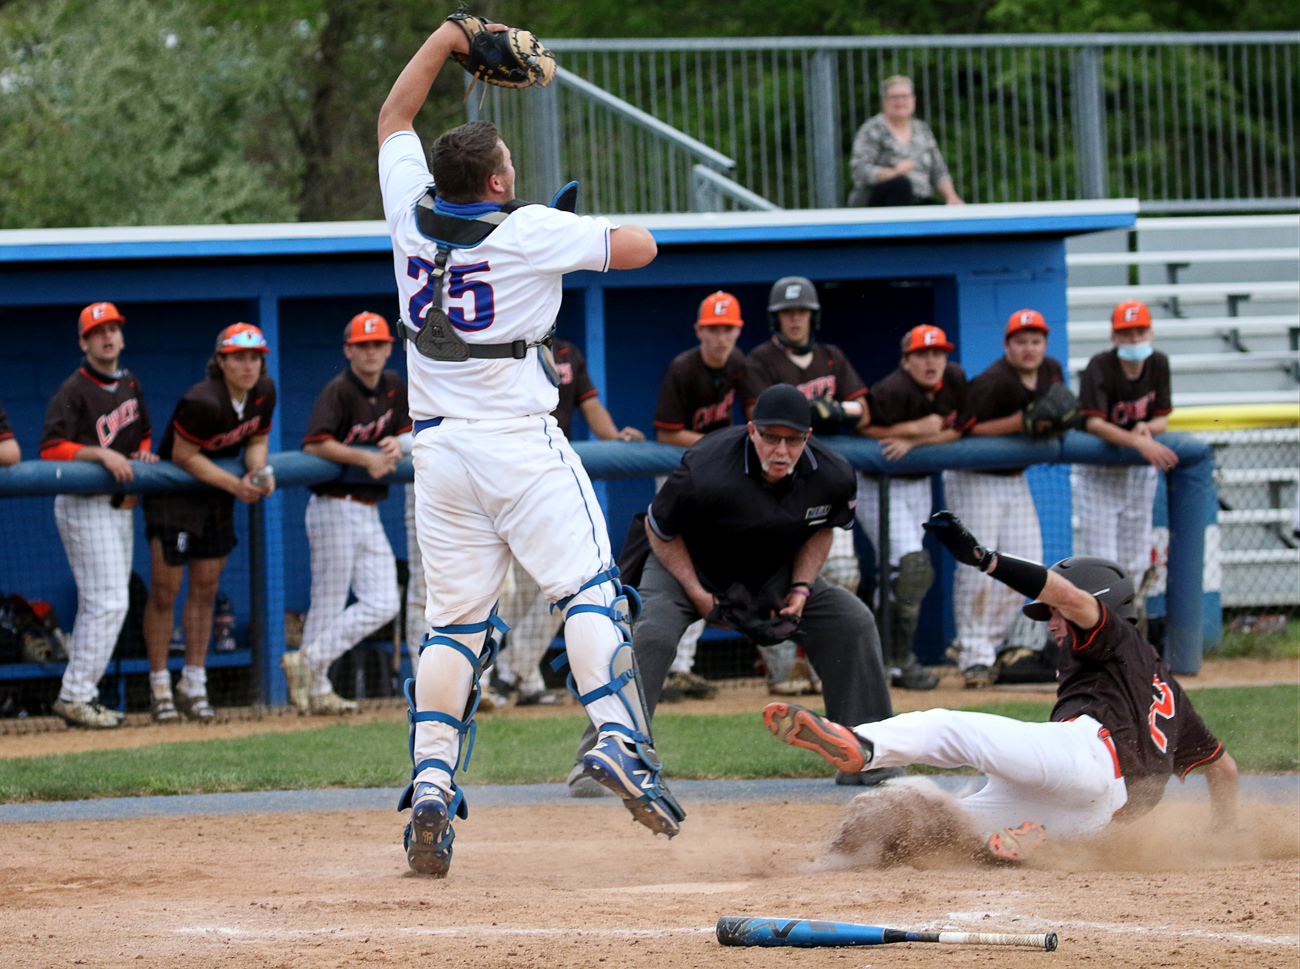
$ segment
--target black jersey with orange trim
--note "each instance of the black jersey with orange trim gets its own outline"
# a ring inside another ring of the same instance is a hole
[[[811,342],[810,346],[811,359],[807,368],[801,368],[792,358],[792,353],[774,337],[751,351],[748,356],[744,395],[745,408],[749,408],[768,387],[780,384],[796,386],[810,400],[828,396],[838,401],[858,400],[866,396],[867,388],[841,349],[834,345]],[[839,425],[815,423],[814,430],[821,435],[838,433]]]
[[[249,439],[270,432],[276,400],[276,391],[273,381],[263,374],[246,396],[242,415],[236,412],[224,379],[220,377],[210,377],[190,387],[176,406],[167,425],[158,453],[162,460],[171,460],[176,434],[197,445],[204,456],[215,459],[238,456]]]
[[[662,378],[654,416],[654,427],[668,431],[687,430],[702,434],[734,425],[734,406],[743,393],[747,367],[745,355],[734,347],[721,368],[712,368],[705,363],[700,348],[696,347],[675,356]]]
[[[938,387],[932,392],[919,385],[902,367],[871,386],[868,399],[871,426],[884,428],[924,418],[935,413],[942,418],[944,429],[965,430],[970,424],[961,420],[966,408],[967,383],[964,372],[959,364],[948,362]]]
[[[1097,720],[1110,732],[1129,791],[1128,818],[1144,813],[1160,801],[1168,777],[1174,773],[1181,778],[1196,767],[1211,763],[1223,755],[1223,748],[1198,715],[1183,690],[1151,644],[1144,639],[1134,625],[1099,603],[1102,615],[1095,627],[1085,630],[1069,625],[1069,636],[1059,652],[1057,701],[1049,719],[1062,722],[1085,714]]]
[[[83,361],[82,365],[60,385],[48,404],[43,426],[40,447],[41,456],[48,459],[71,459],[84,447],[100,447],[113,450],[125,456],[150,447],[151,441],[150,419],[139,382],[129,370],[119,370],[115,375],[104,374]]]
[[[14,437],[14,434],[7,420],[7,416],[1,404],[0,406],[0,441],[6,440]]]
[[[1101,418],[1125,430],[1130,430],[1137,424],[1172,412],[1170,367],[1168,357],[1156,350],[1145,360],[1137,378],[1130,380],[1124,372],[1117,350],[1113,348],[1091,358],[1081,378],[1079,399],[1081,413]]]
[[[574,411],[583,401],[597,396],[598,392],[590,378],[584,356],[575,344],[565,340],[554,339],[553,352],[558,380],[558,405],[552,413],[566,438],[571,438],[571,427]]]
[[[346,445],[375,445],[382,439],[410,431],[412,424],[409,416],[406,386],[395,371],[383,371],[374,389],[370,389],[349,367],[329,381],[316,400],[303,439],[304,444],[332,439]],[[388,497],[389,487],[383,484],[331,482],[310,487],[316,495],[350,496],[362,501],[382,501]]]

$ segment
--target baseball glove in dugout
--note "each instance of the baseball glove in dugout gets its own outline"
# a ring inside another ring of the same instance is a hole
[[[492,22],[468,13],[458,12],[446,18],[465,33],[469,46],[468,54],[453,51],[452,55],[475,80],[483,80],[490,84],[512,88],[548,85],[554,78],[557,66],[554,54],[542,44],[531,31],[517,28],[495,31],[487,29]]]
[[[1023,416],[1024,433],[1032,437],[1043,437],[1063,434],[1066,430],[1082,428],[1085,416],[1080,413],[1078,399],[1064,383],[1054,381],[1042,397],[1034,401],[1024,409]]]

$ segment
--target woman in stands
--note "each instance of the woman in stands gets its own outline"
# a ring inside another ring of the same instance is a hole
[[[209,722],[215,717],[207,695],[205,662],[219,580],[227,557],[236,544],[233,516],[235,498],[249,505],[272,493],[275,481],[267,474],[256,474],[267,466],[267,440],[277,396],[274,383],[266,374],[267,343],[258,328],[243,322],[226,327],[217,338],[215,350],[207,365],[207,378],[189,389],[175,407],[157,453],[211,488],[199,491],[150,495],[143,502],[147,537],[150,543],[152,578],[144,628],[150,671],[152,714],[156,722],[175,722],[182,717]],[[177,596],[187,564],[190,579],[181,622],[185,633],[185,663],[175,697],[166,664]],[[245,472],[241,478],[215,464],[217,459],[238,457],[242,450]]]
[[[885,80],[882,90],[882,112],[865,122],[855,136],[850,164],[854,185],[848,200],[849,206],[893,206],[923,204],[965,204],[957,194],[933,133],[928,124],[914,117],[916,100],[913,83],[909,77],[896,75]]]

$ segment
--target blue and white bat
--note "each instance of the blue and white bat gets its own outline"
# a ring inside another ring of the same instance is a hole
[[[1051,952],[1056,950],[1058,941],[1056,933],[1036,934],[1013,934],[978,932],[917,932],[862,924],[801,919],[724,916],[716,924],[716,937],[722,945],[776,947],[838,947],[876,945],[904,942],[927,942],[947,944],[1008,945],[1029,946]]]

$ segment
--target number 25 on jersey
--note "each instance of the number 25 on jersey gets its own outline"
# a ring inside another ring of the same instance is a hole
[[[448,319],[458,330],[477,331],[490,327],[494,321],[494,296],[492,287],[486,280],[469,277],[486,274],[491,270],[488,262],[482,262],[469,265],[452,267],[448,272],[448,299],[462,301],[461,305],[451,305],[447,312]],[[413,324],[423,320],[426,307],[432,301],[436,279],[433,262],[420,258],[408,258],[407,274],[411,279],[419,279],[422,272],[425,276],[425,284],[411,298],[408,305],[408,315]]]

